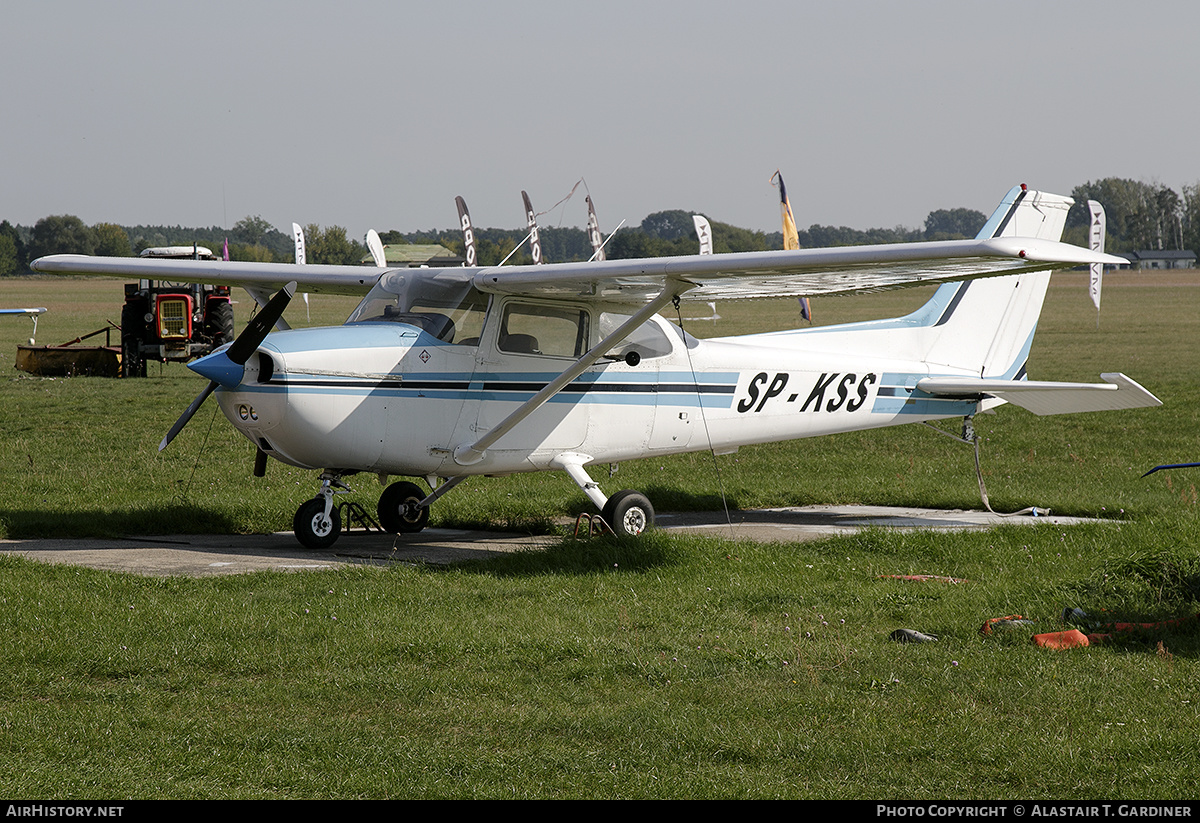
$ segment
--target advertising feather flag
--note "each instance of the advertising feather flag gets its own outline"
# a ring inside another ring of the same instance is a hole
[[[1089,216],[1089,246],[1091,250],[1103,252],[1106,238],[1106,217],[1102,204],[1088,199],[1087,204]],[[1089,293],[1097,311],[1097,325],[1099,320],[1103,271],[1103,264],[1095,263],[1090,265]]]
[[[798,250],[800,247],[796,225],[781,173],[777,170],[773,178],[778,180],[778,186],[780,194],[784,246],[784,250]],[[808,297],[798,297],[801,310],[801,316],[811,323],[812,319],[811,306]]]
[[[713,254],[713,248],[711,228],[708,220],[704,217],[700,215],[693,215],[693,220],[699,243],[699,254]]]

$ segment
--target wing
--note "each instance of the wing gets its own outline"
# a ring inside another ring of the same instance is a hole
[[[1102,263],[1124,265],[1125,259],[1063,243],[1033,238],[1004,237],[988,239],[759,252],[481,268],[474,269],[474,284],[483,292],[556,298],[585,298],[642,304],[667,289],[687,293],[688,299],[707,300],[829,294],[874,291],[905,286]],[[374,267],[245,262],[53,255],[34,260],[30,268],[39,273],[86,275],[247,286],[276,290],[294,280],[307,292],[364,295],[385,271]]]
[[[475,286],[485,292],[556,298],[587,298],[621,302],[643,303],[667,289],[687,293],[687,299],[701,300],[822,295],[883,290],[905,286],[1095,264],[1123,265],[1125,259],[1058,242],[1035,238],[1003,237],[987,239],[688,256],[627,260],[614,260],[481,269],[475,276]]]
[[[896,287],[1098,264],[1125,265],[1125,259],[1058,241],[1071,199],[1027,190],[1023,185],[1011,190],[975,240],[965,240],[621,260],[604,260],[602,254],[587,262],[518,266],[472,267],[456,270],[461,278],[472,278],[477,289],[489,293],[644,304],[665,294],[697,300],[822,295],[883,290]],[[275,291],[294,279],[304,291],[364,295],[388,269],[369,267],[142,258],[114,258],[56,255],[33,261],[33,271],[231,285]],[[462,198],[458,198],[466,233],[470,234]],[[404,269],[410,277],[423,270]]]
[[[162,280],[166,281],[249,287],[277,291],[291,281],[299,282],[302,291],[350,295],[362,295],[369,291],[378,280],[383,270],[370,266],[307,265],[299,266],[293,263],[263,263],[210,260],[98,257],[79,255],[52,255],[35,260],[29,265],[33,271],[41,273]]]

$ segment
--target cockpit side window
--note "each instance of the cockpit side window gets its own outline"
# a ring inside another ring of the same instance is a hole
[[[578,358],[588,350],[590,316],[585,309],[575,307],[542,305],[511,302],[504,307],[498,340],[499,349],[504,352]]]

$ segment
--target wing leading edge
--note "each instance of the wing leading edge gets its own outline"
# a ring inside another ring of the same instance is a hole
[[[985,239],[706,255],[481,269],[475,276],[475,286],[485,292],[555,298],[591,298],[642,303],[663,291],[670,282],[693,284],[686,298],[697,300],[752,298],[879,291],[899,287],[1101,263],[1116,265],[1128,262],[1121,258],[1055,241],[1034,238],[1006,237]]]
[[[277,291],[293,280],[299,282],[304,291],[350,295],[362,295],[369,291],[384,271],[372,266],[308,265],[299,266],[293,263],[261,263],[249,262],[110,257],[97,257],[82,255],[52,255],[34,260],[29,267],[39,273],[133,278],[262,288],[266,290]]]

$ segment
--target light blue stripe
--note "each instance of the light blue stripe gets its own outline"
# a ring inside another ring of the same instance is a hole
[[[1014,202],[1021,192],[1022,187],[1018,185],[1010,189],[994,212],[977,235],[975,239],[989,239],[993,236]]]

